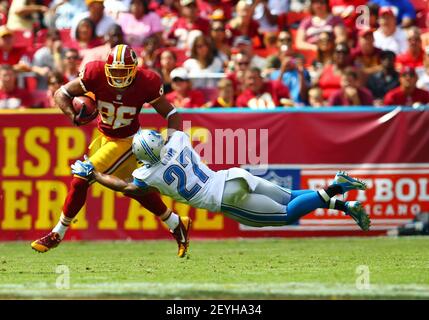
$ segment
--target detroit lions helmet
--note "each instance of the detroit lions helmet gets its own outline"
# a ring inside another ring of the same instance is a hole
[[[138,161],[147,164],[154,164],[160,161],[160,154],[161,150],[164,145],[164,141],[160,133],[154,130],[141,129],[133,136],[132,146],[132,150]]]

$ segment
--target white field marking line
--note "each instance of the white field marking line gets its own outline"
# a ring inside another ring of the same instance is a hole
[[[382,163],[376,164],[372,163],[352,164],[295,164],[279,164],[271,163],[273,164],[249,165],[241,165],[242,168],[257,169],[262,167],[268,166],[273,169],[328,169],[337,170],[345,168],[368,169],[390,169],[401,168],[405,169],[416,168],[429,168],[429,163]]]
[[[67,296],[74,296],[115,295],[127,295],[137,294],[141,296],[183,296],[207,294],[249,296],[258,296],[262,298],[272,296],[282,296],[286,297],[299,296],[324,297],[328,296],[359,297],[402,297],[429,298],[429,285],[406,284],[388,285],[378,285],[372,284],[369,290],[358,290],[353,284],[336,284],[292,282],[288,283],[231,283],[225,284],[203,283],[175,283],[139,282],[133,283],[110,282],[94,284],[74,284],[67,290],[56,289],[54,285],[49,285],[45,283],[24,284],[20,285],[12,284],[0,284],[0,295],[23,296],[54,296],[58,297]]]

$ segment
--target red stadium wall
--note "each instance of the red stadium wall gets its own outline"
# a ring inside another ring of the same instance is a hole
[[[346,170],[368,182],[368,191],[350,192],[349,197],[363,201],[373,221],[373,228],[367,235],[383,234],[388,228],[411,220],[416,213],[429,210],[429,111],[419,111],[396,108],[367,109],[357,108],[316,109],[300,109],[260,112],[240,109],[223,112],[203,110],[183,112],[185,126],[192,136],[195,147],[213,169],[224,169],[233,166],[241,166],[248,169],[259,168],[258,174],[285,186],[304,189],[320,187],[328,183],[338,169]],[[63,114],[21,112],[0,114],[0,240],[33,240],[52,228],[57,221],[70,179],[70,164],[87,153],[87,147],[97,132],[94,124],[79,128],[71,126]],[[170,237],[165,227],[153,216],[135,202],[94,184],[89,191],[87,204],[79,214],[67,237],[74,239],[153,239]],[[242,226],[220,214],[192,208],[164,197],[166,204],[182,215],[190,215],[194,220],[192,236],[200,238],[277,236],[363,235],[350,219],[333,210],[318,210],[302,219],[298,225],[276,228],[255,229]],[[166,122],[154,113],[148,112],[141,115],[141,126],[164,130]]]

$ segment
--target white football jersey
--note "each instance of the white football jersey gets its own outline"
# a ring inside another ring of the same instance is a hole
[[[193,149],[188,135],[181,131],[176,131],[161,151],[161,162],[152,166],[144,166],[137,169],[133,172],[134,183],[139,186],[149,185],[158,189],[161,194],[166,195],[180,202],[188,203],[194,207],[207,209],[214,212],[220,211],[221,204],[227,172],[223,170],[215,172],[202,162],[200,157]]]

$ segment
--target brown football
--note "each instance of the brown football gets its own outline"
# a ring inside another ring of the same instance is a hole
[[[75,120],[78,124],[82,125],[86,124],[90,122],[96,118],[98,114],[96,103],[93,99],[87,96],[77,96],[79,97],[74,97],[73,102],[72,100],[73,107],[77,114]]]

